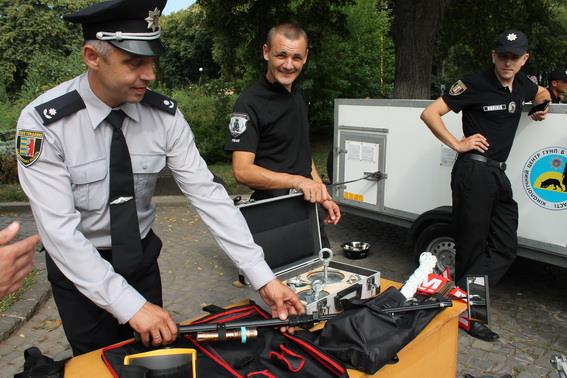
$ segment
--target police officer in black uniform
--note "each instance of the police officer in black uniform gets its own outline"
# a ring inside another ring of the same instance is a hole
[[[337,224],[341,216],[338,205],[331,198],[317,171],[311,156],[309,132],[308,107],[303,92],[295,83],[308,57],[308,39],[304,30],[295,24],[286,23],[274,27],[269,31],[266,42],[263,46],[263,55],[267,63],[267,73],[251,87],[242,93],[236,101],[229,125],[229,133],[225,149],[233,152],[232,157],[233,174],[238,182],[246,185],[255,190],[251,199],[259,200],[288,194],[293,189],[303,192],[305,200],[320,204],[327,213],[325,224]]]
[[[551,96],[551,103],[561,103],[564,99],[565,95],[567,92],[567,67],[558,67],[550,72],[548,76],[548,85],[547,89]]]
[[[531,82],[520,70],[529,57],[527,37],[521,31],[509,30],[499,35],[491,55],[494,66],[487,71],[465,77],[454,84],[448,93],[438,99],[423,111],[421,118],[437,138],[459,154],[453,168],[451,181],[456,249],[457,247],[455,280],[460,287],[465,287],[465,275],[487,274],[490,286],[495,286],[516,258],[518,213],[517,204],[513,199],[511,185],[505,174],[506,160],[509,154],[519,122],[524,102],[531,101],[537,104],[549,99],[549,94],[546,89]],[[460,140],[450,133],[442,121],[442,116],[451,111],[462,112],[464,138]],[[497,340],[498,335],[480,323],[472,322],[469,334],[487,341]],[[534,120],[543,120],[548,110],[532,114]]]
[[[213,177],[196,148],[193,133],[173,100],[148,89],[149,84],[155,79],[154,66],[164,47],[160,40],[159,17],[166,0],[112,0],[99,3],[64,17],[69,21],[82,24],[85,43],[81,52],[88,71],[46,92],[24,108],[18,121],[16,142],[20,182],[29,199],[42,241],[48,253],[46,257],[48,276],[66,335],[75,356],[131,337],[132,329],[140,333],[144,344],[165,345],[175,340],[177,328],[171,316],[162,306],[162,291],[157,260],[163,243],[150,229],[156,216],[152,198],[159,173],[167,163],[181,190],[198,211],[213,236],[271,308],[274,315],[283,318],[303,311],[303,306],[293,291],[276,279],[263,257],[263,250],[254,243],[244,219],[222,186],[213,182]]]

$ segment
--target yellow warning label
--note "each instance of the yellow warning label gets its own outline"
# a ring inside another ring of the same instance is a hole
[[[343,198],[347,200],[350,200],[360,202],[364,202],[364,196],[360,194],[358,194],[347,192],[343,192]]]

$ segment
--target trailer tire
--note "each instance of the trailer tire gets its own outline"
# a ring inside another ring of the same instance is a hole
[[[418,264],[419,262],[419,257],[423,251],[428,251],[437,257],[437,264],[433,271],[438,274],[441,274],[448,266],[453,275],[455,271],[455,263],[456,251],[453,230],[450,224],[446,223],[433,223],[422,230],[418,236],[414,245],[414,251]]]

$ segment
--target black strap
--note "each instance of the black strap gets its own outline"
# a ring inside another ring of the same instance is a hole
[[[59,378],[63,378],[64,374],[64,369],[67,359],[58,361],[55,361],[49,357],[42,354],[42,352],[36,347],[30,347],[24,351],[24,356],[25,360],[24,365],[24,371],[14,375],[14,378]]]
[[[211,314],[218,314],[222,313],[226,311],[227,310],[219,306],[213,304],[209,304],[209,305],[202,307],[202,310],[207,312]]]
[[[110,150],[110,183],[109,198],[112,248],[112,258],[114,269],[120,274],[126,277],[132,276],[142,260],[142,246],[137,215],[131,159],[124,135],[121,129],[125,115],[122,110],[113,110],[105,120],[113,126],[113,132]]]

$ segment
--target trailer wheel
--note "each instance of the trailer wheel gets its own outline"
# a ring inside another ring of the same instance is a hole
[[[418,262],[421,252],[428,251],[437,257],[437,264],[434,271],[439,274],[448,267],[453,275],[455,271],[455,261],[456,251],[452,227],[446,223],[434,223],[423,229],[417,238],[413,248]]]

